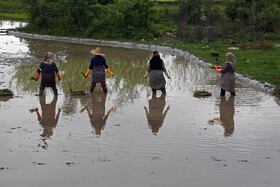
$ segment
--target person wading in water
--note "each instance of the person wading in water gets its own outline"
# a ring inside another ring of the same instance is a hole
[[[163,94],[166,94],[166,90],[165,88],[166,82],[163,73],[164,72],[166,76],[170,79],[170,76],[166,70],[163,60],[161,59],[159,54],[158,51],[154,51],[153,54],[153,55],[148,64],[146,75],[143,77],[146,78],[149,74],[149,85],[152,89],[153,94],[156,94],[156,91],[160,89]]]
[[[91,53],[95,55],[91,60],[90,65],[85,75],[86,78],[92,69],[92,81],[91,85],[90,92],[93,92],[97,83],[100,83],[104,93],[107,93],[107,89],[105,81],[105,68],[112,77],[114,75],[110,70],[106,62],[105,55],[106,54],[102,53],[101,48],[97,47],[95,50],[91,50]]]

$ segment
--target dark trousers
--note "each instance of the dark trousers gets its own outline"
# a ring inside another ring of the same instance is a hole
[[[102,87],[104,93],[107,93],[107,90],[106,83],[101,83],[101,87]],[[92,82],[90,90],[90,92],[93,92],[96,86],[96,82]]]
[[[46,87],[41,85],[39,91],[39,95],[42,96],[45,88]],[[51,88],[53,89],[54,95],[58,95],[58,91],[56,86],[52,86]]]
[[[225,92],[227,92],[223,89],[221,89],[220,97],[221,96],[225,96]],[[231,96],[235,96],[235,93],[231,93]]]
[[[162,93],[162,94],[166,94],[166,90],[167,89],[163,88],[161,89],[160,89]],[[156,91],[158,90],[152,89],[153,94],[156,94]]]

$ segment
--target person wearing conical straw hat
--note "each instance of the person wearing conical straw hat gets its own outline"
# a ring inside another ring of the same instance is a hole
[[[85,76],[86,78],[92,69],[92,81],[91,85],[90,92],[93,92],[97,83],[100,83],[104,93],[108,92],[107,91],[107,89],[105,81],[105,68],[112,77],[114,75],[109,68],[106,62],[105,56],[104,52],[103,54],[100,47],[97,47],[97,48],[93,50],[92,48],[91,52],[94,56],[95,55],[91,60],[90,65],[86,73],[85,72]]]

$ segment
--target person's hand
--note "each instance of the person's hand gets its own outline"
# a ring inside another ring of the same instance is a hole
[[[221,72],[222,68],[222,66],[216,66],[215,69],[215,71],[220,72]]]
[[[38,81],[38,78],[33,79],[36,81]]]
[[[169,79],[170,79],[170,76],[166,77]]]
[[[144,78],[147,78],[147,75],[145,75]]]

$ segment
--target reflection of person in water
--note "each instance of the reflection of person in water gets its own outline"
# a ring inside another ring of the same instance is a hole
[[[220,118],[221,124],[224,128],[224,136],[230,136],[233,134],[234,130],[234,96],[230,96],[228,100],[223,96],[221,97],[220,108]]]
[[[47,138],[51,137],[53,133],[53,129],[56,127],[59,117],[61,110],[62,109],[59,109],[57,115],[55,115],[56,109],[57,97],[59,96],[55,95],[51,103],[50,104],[46,104],[46,100],[45,96],[40,97],[40,102],[42,113],[42,117],[40,114],[38,108],[35,109],[38,119],[39,123],[41,124],[44,129],[42,134],[41,135],[42,137]],[[43,140],[46,145],[42,147],[46,147],[48,145],[46,144],[45,139]]]
[[[95,130],[95,134],[97,135],[101,135],[101,130],[103,130],[106,124],[106,122],[109,116],[113,109],[112,107],[105,116],[105,105],[106,101],[107,93],[103,93],[101,100],[102,101],[97,101],[97,100],[94,94],[91,94],[92,108],[92,113],[91,113],[86,105],[85,109],[87,112],[90,119],[90,121],[92,125]]]
[[[166,105],[165,98],[165,94],[162,94],[158,99],[154,93],[151,100],[149,100],[149,113],[148,110],[145,106],[144,108],[149,126],[151,129],[153,134],[157,134],[159,130],[159,129],[163,124],[165,118],[170,108],[168,105],[168,107],[164,112],[165,103]]]

